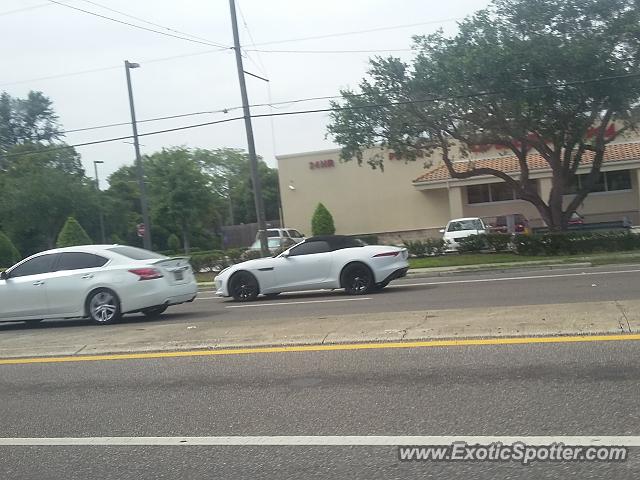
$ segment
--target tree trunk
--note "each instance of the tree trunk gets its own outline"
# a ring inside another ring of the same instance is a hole
[[[183,247],[184,253],[188,255],[190,252],[190,248],[189,233],[187,225],[183,223],[182,228],[183,243]]]

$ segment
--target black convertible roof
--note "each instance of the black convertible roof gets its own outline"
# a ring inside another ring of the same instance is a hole
[[[314,242],[323,241],[327,242],[332,250],[346,248],[363,246],[365,244],[357,239],[349,236],[343,235],[320,235],[318,236],[314,236],[306,239],[305,242]]]

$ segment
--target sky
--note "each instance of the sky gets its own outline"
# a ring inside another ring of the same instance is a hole
[[[140,134],[242,116],[241,101],[234,52],[228,0],[1,0],[0,5],[0,57],[4,60],[0,76],[0,90],[21,98],[31,90],[41,91],[51,99],[65,131],[131,121],[123,60],[140,63],[141,67],[131,71],[137,118],[141,120],[198,112],[216,112],[160,121],[139,123]],[[245,71],[267,78],[269,82],[246,76],[250,104],[278,104],[252,107],[252,114],[278,113],[329,107],[328,99],[283,104],[292,100],[339,95],[340,88],[355,88],[367,72],[369,57],[393,55],[411,61],[411,36],[430,33],[442,28],[448,34],[456,33],[457,21],[487,5],[488,0],[449,0],[445,2],[426,0],[236,0]],[[322,150],[337,147],[326,135],[327,113],[253,119],[256,150],[272,168],[277,166],[276,155]],[[231,122],[142,137],[140,141],[143,155],[176,145],[197,148],[247,148],[243,121]],[[101,187],[106,188],[105,178],[123,165],[133,164],[134,151],[129,139],[78,148],[88,174],[93,176],[93,161],[105,161],[100,167]],[[75,144],[131,135],[131,125],[67,133],[65,142]],[[156,33],[109,20],[68,7],[73,7],[160,32]]]

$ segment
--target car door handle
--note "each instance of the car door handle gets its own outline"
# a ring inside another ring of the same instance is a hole
[[[92,274],[86,274],[81,276],[82,279],[90,279],[94,277],[94,275]]]
[[[44,284],[44,281],[36,281],[32,283],[34,284],[32,285],[36,286],[40,286]]]

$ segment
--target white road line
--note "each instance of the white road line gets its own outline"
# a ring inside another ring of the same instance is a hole
[[[461,284],[484,283],[521,280],[528,280],[569,277],[594,276],[618,274],[640,273],[640,269],[634,269],[632,270],[604,271],[602,272],[586,272],[559,274],[539,275],[508,277],[480,279],[458,280],[442,281],[407,283],[400,283],[392,285],[386,288],[398,288],[405,287]],[[359,299],[348,299],[332,300],[312,301],[298,302],[276,303],[271,303],[231,306],[226,308],[239,308],[261,306],[277,305],[301,303],[318,303],[336,301],[342,301],[363,300],[364,298]],[[327,293],[334,290],[312,290],[310,291],[303,291],[287,292],[287,294],[292,294]],[[218,299],[222,300],[222,297],[197,297],[196,300],[213,300]]]
[[[357,298],[339,299],[317,300],[302,301],[282,302],[274,302],[257,304],[253,304],[233,305],[227,306],[224,308],[241,308],[258,307],[275,306],[290,305],[307,304],[322,303],[343,302],[356,301],[371,300],[371,297],[359,297]]]
[[[509,277],[482,279],[459,280],[432,282],[410,283],[395,284],[390,287],[394,288],[399,288],[405,286],[439,285],[477,283],[485,283],[506,281],[523,280],[541,279],[565,277],[595,276],[602,275],[633,273],[640,273],[640,269],[636,269],[634,270],[598,272],[585,272],[565,274],[538,275],[534,276]]]
[[[506,445],[520,442],[530,445],[546,445],[557,443],[574,446],[615,446],[640,447],[640,436],[221,436],[193,437],[186,436],[182,437],[83,437],[31,438],[0,438],[0,446],[195,446],[340,446],[387,446],[410,445],[443,445],[455,442],[465,442],[469,444],[486,444],[500,442]]]

